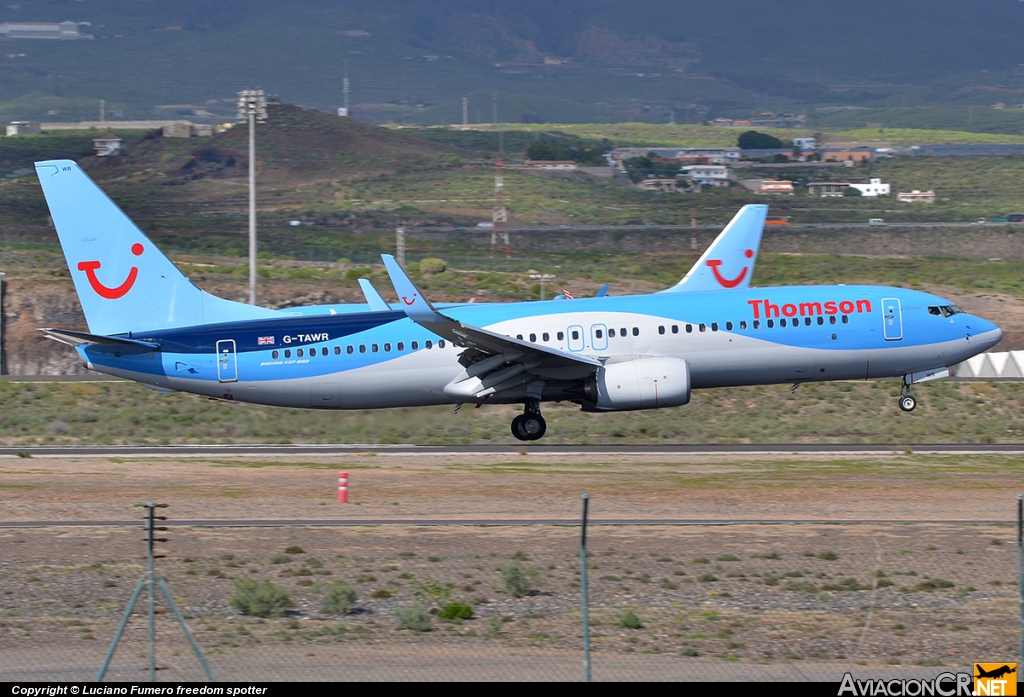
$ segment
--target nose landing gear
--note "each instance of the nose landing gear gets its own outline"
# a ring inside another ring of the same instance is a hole
[[[910,385],[905,375],[901,388],[901,395],[899,401],[899,408],[905,412],[912,412],[916,407],[917,403],[915,398],[910,393]]]
[[[546,422],[540,412],[539,401],[528,401],[523,414],[514,418],[511,424],[511,431],[515,438],[522,441],[536,441],[543,437],[546,431]]]

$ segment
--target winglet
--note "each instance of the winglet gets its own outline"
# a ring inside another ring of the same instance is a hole
[[[391,307],[383,298],[368,279],[360,278],[358,282],[368,304],[370,311],[390,311]]]
[[[392,283],[398,296],[400,306],[405,312],[409,318],[418,323],[433,323],[451,321],[438,313],[425,297],[421,290],[416,286],[392,255],[382,254],[381,256]]]

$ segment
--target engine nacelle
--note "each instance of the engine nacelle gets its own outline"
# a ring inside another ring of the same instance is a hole
[[[675,358],[651,358],[635,359],[606,365],[585,383],[585,410],[608,411],[640,410],[685,405],[690,401],[691,383],[689,366],[686,360]]]

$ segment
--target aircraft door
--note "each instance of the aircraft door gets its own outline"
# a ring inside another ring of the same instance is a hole
[[[594,350],[599,351],[603,351],[608,349],[607,327],[603,324],[596,324],[591,326],[591,345]]]
[[[231,339],[217,341],[216,345],[217,355],[217,371],[219,382],[234,382],[238,380],[237,369],[236,342]]]
[[[568,347],[570,351],[576,352],[583,351],[585,347],[584,331],[582,326],[578,325],[572,325],[567,328]]]
[[[897,298],[882,298],[883,314],[883,328],[884,336],[887,341],[901,340],[903,336],[902,318],[900,302]]]

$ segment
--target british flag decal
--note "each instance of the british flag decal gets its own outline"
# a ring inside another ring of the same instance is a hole
[[[275,336],[263,336],[258,338],[258,345],[275,345]]]

